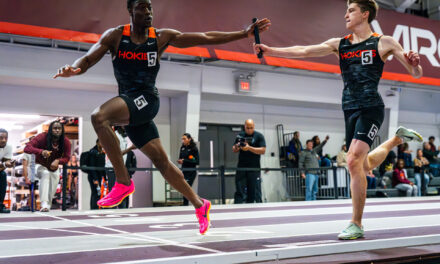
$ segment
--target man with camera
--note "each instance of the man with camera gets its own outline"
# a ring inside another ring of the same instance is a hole
[[[255,130],[255,125],[253,120],[249,119],[245,122],[245,132],[240,132],[236,139],[232,149],[234,153],[239,153],[238,168],[261,168],[260,163],[260,156],[265,154],[266,148],[265,140],[263,135]],[[234,198],[234,203],[238,204],[246,201],[246,203],[262,202],[261,195],[261,181],[260,179],[261,175],[260,171],[237,171],[235,180],[236,186],[236,190]]]

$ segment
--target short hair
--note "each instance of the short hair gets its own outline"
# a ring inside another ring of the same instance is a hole
[[[306,141],[306,145],[310,142],[314,143],[315,142],[311,139],[310,139]]]
[[[434,136],[430,136],[429,139],[430,141],[431,139],[435,140],[435,137]]]
[[[0,133],[6,133],[8,136],[8,131],[6,129],[0,128]]]
[[[298,131],[296,131],[292,134],[295,135],[296,135],[300,132]]]
[[[127,9],[130,10],[132,8],[133,4],[136,0],[127,0]]]
[[[349,5],[353,3],[357,4],[360,8],[362,13],[367,11],[369,12],[368,23],[370,23],[376,18],[379,8],[379,7],[376,1],[374,0],[347,0],[347,5]]]

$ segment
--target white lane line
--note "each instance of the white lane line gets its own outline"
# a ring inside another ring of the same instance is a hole
[[[54,218],[60,220],[71,222],[83,225],[90,226],[119,233],[121,234],[130,235],[128,236],[123,236],[125,237],[136,236],[145,239],[150,242],[155,242],[160,243],[164,245],[170,245],[180,247],[193,249],[211,252],[212,253],[225,253],[222,251],[216,250],[197,246],[180,243],[170,240],[159,238],[143,235],[142,235],[135,233],[131,233],[124,231],[118,229],[95,225],[90,223],[82,222],[74,220],[67,219],[60,217],[52,215],[44,214],[37,212],[37,214],[43,215]]]

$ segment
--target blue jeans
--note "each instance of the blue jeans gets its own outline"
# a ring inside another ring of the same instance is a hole
[[[366,176],[367,180],[367,189],[376,189],[376,185],[377,179],[374,177]]]
[[[422,183],[421,179],[422,179],[421,173],[415,173],[415,178],[416,184],[418,187],[418,196],[421,196],[422,192]],[[430,178],[429,177],[428,173],[424,173],[424,184],[423,184],[425,192],[427,190]]]
[[[318,184],[319,176],[314,174],[309,173],[307,174],[306,175],[305,183],[306,185],[306,201],[315,200],[316,200],[316,195],[318,191]]]

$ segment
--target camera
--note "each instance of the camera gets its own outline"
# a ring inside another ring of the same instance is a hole
[[[239,147],[243,147],[247,145],[245,144],[248,143],[250,145],[252,141],[252,137],[247,137],[237,136],[237,143],[236,143]]]
[[[243,137],[238,137],[238,141],[237,143],[239,147],[243,147],[246,146],[246,139]]]

